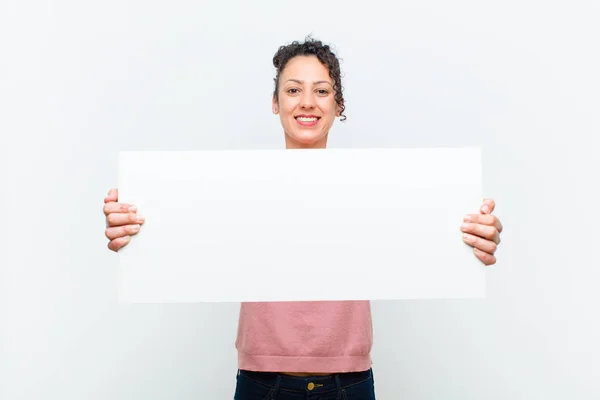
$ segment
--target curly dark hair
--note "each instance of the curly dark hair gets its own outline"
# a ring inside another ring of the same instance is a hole
[[[329,45],[324,44],[320,41],[307,36],[304,42],[294,41],[288,45],[280,46],[273,58],[273,64],[276,69],[274,96],[278,100],[279,79],[281,73],[289,61],[296,56],[301,56],[312,55],[316,56],[321,63],[328,68],[330,76],[334,81],[335,100],[340,109],[341,122],[345,120],[346,116],[344,115],[345,103],[343,96],[343,88],[341,80],[341,72],[339,59]]]

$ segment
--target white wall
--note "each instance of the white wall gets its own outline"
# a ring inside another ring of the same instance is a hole
[[[119,1],[86,2],[74,1],[3,1],[0,6],[1,247],[0,292],[0,399],[145,399],[232,399],[236,364],[234,344],[238,308],[237,304],[138,305],[124,308],[116,303],[116,255],[106,249],[101,199],[116,182],[116,157],[119,150],[283,147],[278,119],[270,114],[272,75],[271,59],[278,46],[309,33],[335,45],[344,61],[348,122],[333,129],[330,147],[429,146],[484,145],[484,194],[496,199],[505,230],[497,265],[489,271],[489,297],[480,301],[403,301],[374,303],[375,330],[374,367],[378,398],[422,400],[455,399],[590,399],[600,397],[600,345],[597,187],[592,165],[598,166],[599,102],[598,5],[592,1],[571,2],[562,7],[529,1],[479,2],[345,2],[165,2]]]

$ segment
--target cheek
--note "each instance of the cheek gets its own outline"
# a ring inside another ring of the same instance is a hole
[[[334,118],[337,112],[337,105],[335,101],[330,99],[328,99],[322,103],[321,106],[322,111],[327,115]]]
[[[280,102],[279,106],[280,110],[280,113],[282,117],[288,117],[293,114],[295,107],[294,103],[289,101],[284,101]]]

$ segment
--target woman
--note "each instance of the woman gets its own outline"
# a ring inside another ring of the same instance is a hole
[[[238,369],[235,400],[294,399],[375,399],[374,386],[371,364],[372,329],[370,303],[366,301],[339,301],[335,302],[299,302],[241,303],[236,347],[238,352]],[[330,128],[338,116],[344,119],[344,102],[339,62],[330,47],[312,39],[308,39],[303,43],[295,42],[279,48],[273,59],[276,74],[272,105],[273,113],[279,115],[287,149],[325,148]],[[493,200],[485,200],[480,213],[466,216],[462,227],[465,242],[473,246],[475,255],[487,266],[496,263],[495,252],[503,226],[491,213],[495,206]],[[109,249],[116,251],[129,243],[132,235],[137,233],[144,221],[137,217],[135,206],[118,203],[117,189],[112,189],[105,200],[105,212],[108,223],[106,233]]]

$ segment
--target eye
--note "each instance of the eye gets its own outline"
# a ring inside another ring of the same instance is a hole
[[[324,95],[324,96],[329,94],[329,91],[325,89],[319,89],[317,90],[318,94],[323,95]]]
[[[294,94],[298,93],[299,90],[296,88],[291,88],[287,90],[287,93]]]

